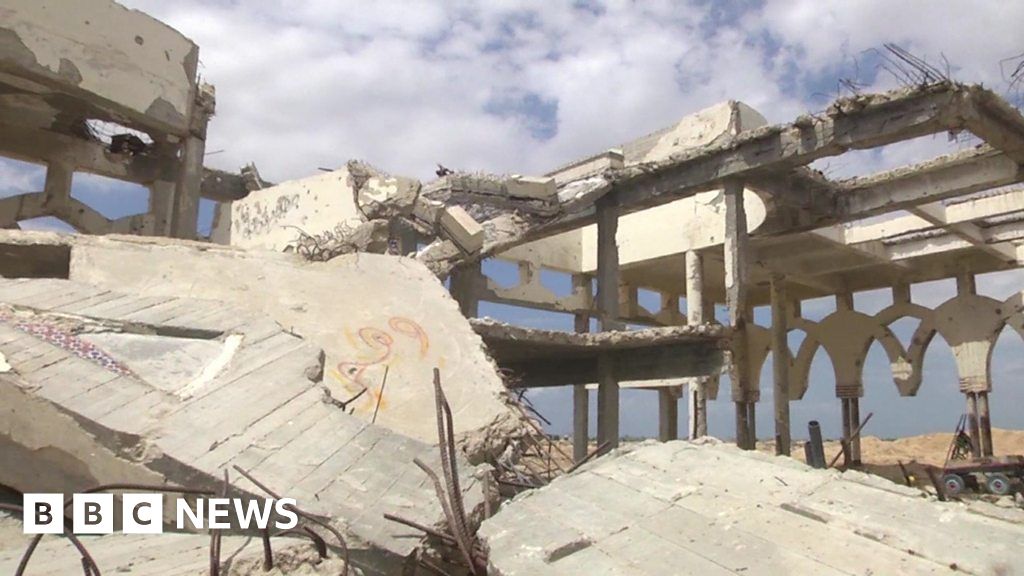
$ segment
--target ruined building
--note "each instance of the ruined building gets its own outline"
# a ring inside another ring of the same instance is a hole
[[[1019,511],[939,504],[915,491],[855,472],[812,471],[794,460],[752,454],[762,363],[773,353],[775,450],[790,454],[789,407],[807,391],[810,362],[820,347],[832,361],[850,467],[860,460],[862,369],[870,344],[882,343],[900,395],[917,394],[927,345],[939,333],[954,351],[975,456],[994,454],[989,416],[991,347],[1006,325],[1024,335],[1024,305],[1019,294],[1001,302],[976,293],[975,275],[1020,267],[1024,226],[1024,116],[986,88],[942,82],[840,99],[823,112],[773,126],[744,103],[730,101],[687,116],[672,126],[540,175],[450,172],[426,183],[354,160],[338,170],[272,186],[249,165],[235,174],[203,168],[204,143],[214,108],[214,88],[199,81],[197,45],[159,21],[109,0],[7,0],[0,23],[0,155],[47,166],[44,190],[0,199],[0,483],[11,493],[80,491],[115,483],[215,490],[251,500],[286,492],[341,540],[319,544],[363,574],[410,574],[435,561],[454,573],[533,574],[618,573],[642,574],[851,573],[992,573],[1001,566],[1021,567],[1012,552],[1024,538]],[[528,446],[547,441],[513,393],[517,388],[574,386],[574,459],[582,467],[498,506],[500,474],[526,469]],[[89,543],[98,565],[138,574],[203,574],[209,565],[206,533],[182,532],[156,536],[105,535]],[[941,133],[974,135],[977,146],[926,162],[847,180],[833,180],[808,166],[817,160]],[[76,171],[140,183],[150,191],[147,213],[111,221],[70,193]],[[659,397],[660,441],[603,454],[618,445],[621,386],[648,388]],[[527,329],[476,317],[481,300],[575,315],[576,333]],[[677,442],[680,396],[685,393],[691,439],[707,433],[707,402],[726,394],[736,407],[736,448],[715,441]],[[32,566],[52,573],[81,568],[77,554],[64,539],[45,539]],[[958,295],[932,310],[910,300],[910,284],[955,277]],[[218,545],[240,550],[223,568],[241,574],[262,557],[259,540],[234,530]],[[890,288],[894,304],[870,316],[854,308],[854,292]],[[503,287],[480,272],[486,257],[518,265],[519,284]],[[801,300],[834,296],[837,311],[818,322],[801,317]],[[17,230],[19,221],[56,216],[81,234]],[[310,541],[291,535],[274,536],[277,559],[302,556]],[[13,571],[25,548],[0,532],[0,571]],[[596,385],[599,454],[587,448],[589,385]],[[572,293],[560,296],[539,282],[541,269],[571,275]],[[199,198],[219,203],[208,239],[196,233]],[[921,320],[909,349],[896,339],[889,326],[907,316]],[[651,313],[637,303],[640,288],[660,294],[661,309]],[[756,325],[752,308],[770,304],[771,326]],[[920,529],[951,522],[961,529],[920,537]],[[789,350],[787,335],[797,329],[807,335],[798,349]],[[713,307],[725,304],[728,321],[716,323]],[[719,391],[720,371],[729,370],[731,389]],[[813,541],[837,543],[825,553]]]

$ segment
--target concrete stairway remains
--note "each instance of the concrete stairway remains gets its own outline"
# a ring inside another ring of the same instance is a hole
[[[506,576],[523,575],[741,575],[989,574],[1017,574],[1024,566],[1019,550],[1024,539],[1024,512],[940,502],[923,496],[921,492],[861,473],[814,470],[792,459],[745,451],[709,438],[701,442],[646,443],[617,451],[510,502],[481,526],[480,535],[490,552],[490,574]]]
[[[411,462],[417,457],[440,472],[437,448],[371,424],[326,401],[322,383],[323,355],[319,347],[287,331],[271,319],[221,302],[164,296],[138,296],[65,280],[38,279],[0,280],[0,437],[0,482],[23,492],[71,492],[101,483],[124,482],[166,483],[217,489],[222,470],[238,465],[280,494],[296,498],[300,507],[330,519],[371,562],[390,566],[411,552],[420,540],[418,533],[382,519],[387,511],[430,526],[444,519],[428,477]],[[468,511],[482,503],[482,492],[467,461],[460,462]],[[264,494],[232,471],[232,490],[243,496]]]

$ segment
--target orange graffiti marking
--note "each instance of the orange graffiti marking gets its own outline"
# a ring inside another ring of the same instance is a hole
[[[337,364],[336,369],[331,371],[332,376],[358,395],[363,394],[367,396],[367,400],[360,403],[364,407],[373,407],[380,403],[380,408],[384,409],[388,404],[380,397],[380,382],[368,382],[366,371],[373,367],[390,367],[394,361],[394,337],[386,331],[374,327],[366,326],[357,330],[358,342],[349,335],[349,340],[357,347],[361,346],[367,348],[367,354],[359,354],[359,356],[370,358],[365,360],[342,361]],[[425,357],[430,347],[429,336],[418,323],[407,318],[395,316],[389,319],[387,324],[392,332],[417,340],[419,357]]]

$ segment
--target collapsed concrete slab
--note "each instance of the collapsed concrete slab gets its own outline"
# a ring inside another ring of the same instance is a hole
[[[161,239],[79,237],[4,231],[0,235],[4,242],[20,247],[19,258],[30,258],[53,251],[53,273],[109,289],[129,291],[145,298],[160,298],[195,295],[266,314],[326,352],[324,381],[334,400],[359,417],[421,441],[437,442],[431,378],[432,368],[439,367],[452,410],[459,442],[474,463],[502,452],[508,442],[524,433],[521,413],[507,403],[506,388],[484,346],[445,289],[427,269],[413,260],[384,255],[352,254],[324,263],[308,262],[294,254],[252,253],[237,249]],[[18,259],[3,264],[18,268]]]
[[[319,348],[287,331],[269,318],[218,301],[121,293],[67,280],[0,280],[0,350],[8,367],[0,376],[0,483],[22,492],[77,492],[105,483],[169,484],[217,490],[221,472],[237,465],[279,493],[295,498],[301,507],[332,522],[350,538],[349,546],[364,551],[369,568],[380,569],[397,566],[417,545],[420,534],[384,520],[383,513],[394,513],[428,526],[442,522],[443,515],[428,477],[412,463],[415,457],[440,471],[436,448],[359,419],[331,400],[322,384],[323,354]],[[482,493],[469,464],[461,461],[467,510],[481,505]],[[254,484],[234,474],[231,492],[246,497],[263,496]],[[174,364],[176,378],[152,378]]]
[[[1011,574],[1024,567],[1018,548],[1024,539],[1024,512],[1009,521],[1005,510],[992,508],[992,512],[923,497],[921,492],[861,473],[813,470],[791,459],[740,450],[711,439],[701,442],[647,443],[619,450],[541,488],[518,496],[483,524],[479,533],[489,550],[491,575],[617,574],[770,575],[799,574]]]

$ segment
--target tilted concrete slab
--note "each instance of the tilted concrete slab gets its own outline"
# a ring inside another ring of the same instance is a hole
[[[296,255],[245,251],[240,249],[161,239],[126,237],[92,237],[0,231],[0,243],[20,246],[21,259],[35,254],[30,248],[66,246],[69,254],[55,256],[54,273],[60,274],[67,256],[70,278],[115,290],[122,290],[146,297],[196,296],[229,303],[267,315],[326,351],[325,382],[335,400],[343,401],[355,415],[380,425],[425,442],[437,442],[431,375],[433,367],[438,367],[453,412],[457,439],[473,462],[501,453],[510,439],[525,432],[521,413],[507,403],[507,391],[494,363],[447,291],[425,267],[413,260],[384,255],[350,254],[325,263],[307,262]],[[4,266],[18,268],[18,262],[4,262]]]
[[[0,351],[9,367],[0,377],[0,483],[23,492],[76,492],[98,484],[138,482],[218,489],[222,470],[238,465],[279,493],[295,498],[303,509],[327,518],[348,536],[350,546],[363,551],[375,567],[396,565],[417,546],[420,534],[382,519],[388,511],[431,526],[444,517],[428,477],[412,463],[416,457],[440,471],[437,448],[371,424],[328,401],[322,384],[323,356],[319,347],[290,333],[269,318],[222,302],[114,291],[72,281],[49,279],[15,280],[0,280]],[[178,385],[146,381],[146,376],[161,367],[177,341],[180,359],[191,357],[200,368],[182,372]],[[461,468],[468,510],[482,504],[482,492],[464,458]],[[263,496],[256,487],[233,472],[232,490],[242,496]],[[216,350],[195,354],[197,343],[216,344]],[[150,367],[139,347],[152,350]]]
[[[1024,538],[1024,512],[935,501],[914,490],[863,473],[814,470],[794,460],[746,451],[709,439],[702,442],[647,443],[619,450],[541,488],[519,496],[483,524],[479,533],[490,552],[490,573],[501,576],[575,574],[663,575],[914,574],[1013,574],[1024,568],[1019,550]]]

